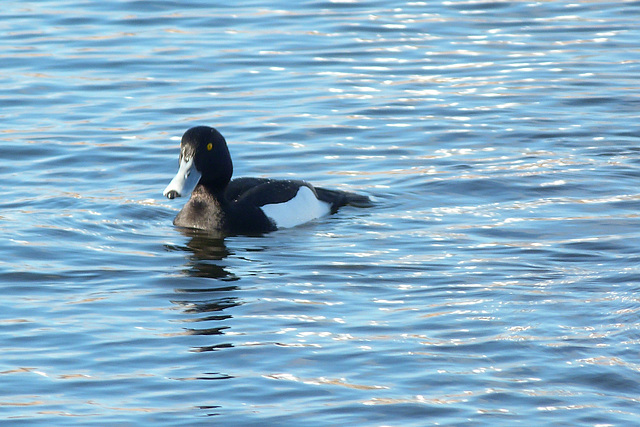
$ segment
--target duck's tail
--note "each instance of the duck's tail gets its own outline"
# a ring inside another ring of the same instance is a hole
[[[316,187],[315,189],[319,200],[330,203],[332,212],[335,212],[339,207],[348,205],[360,208],[364,208],[373,206],[371,199],[367,196],[345,191],[325,189]]]

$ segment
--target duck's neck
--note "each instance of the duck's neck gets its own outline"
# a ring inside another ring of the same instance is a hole
[[[222,204],[226,204],[225,192],[227,185],[221,187],[208,184],[199,183],[195,188],[192,193],[194,195],[207,195],[214,198],[218,203]]]

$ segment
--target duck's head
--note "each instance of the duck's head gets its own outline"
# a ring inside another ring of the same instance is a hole
[[[216,129],[206,126],[199,126],[188,129],[184,134],[181,141],[181,148],[179,158],[179,169],[176,175],[165,189],[162,194],[170,199],[187,195],[193,190],[198,183],[202,184],[214,191],[222,191],[230,181],[233,170],[232,162],[225,139]]]

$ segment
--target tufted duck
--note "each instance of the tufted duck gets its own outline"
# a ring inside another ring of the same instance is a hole
[[[307,182],[295,180],[279,180],[263,178],[239,178],[231,180],[233,168],[231,159],[225,139],[216,129],[205,126],[197,126],[186,131],[182,138],[178,172],[162,193],[170,199],[187,195],[192,188],[190,199],[172,222],[177,226],[215,231],[231,234],[246,234],[261,233],[283,228],[292,227],[336,211],[340,207],[346,205],[365,207],[372,205],[368,197],[344,191],[316,188]]]

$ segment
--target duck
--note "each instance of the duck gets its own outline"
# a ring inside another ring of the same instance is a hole
[[[236,234],[262,234],[284,228],[294,227],[335,212],[342,206],[368,207],[373,204],[368,196],[345,191],[315,187],[306,181],[294,180],[244,177],[232,179],[233,165],[226,140],[218,130],[209,126],[195,126],[185,132],[181,140],[178,172],[163,191],[163,195],[169,199],[191,195],[189,199],[172,222],[176,227],[213,231],[230,235]]]

